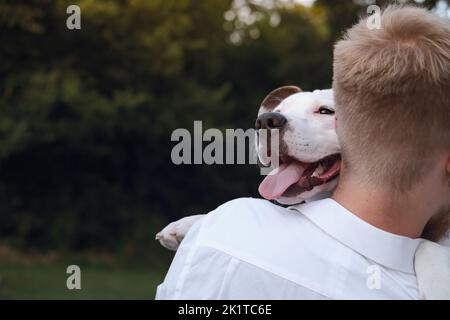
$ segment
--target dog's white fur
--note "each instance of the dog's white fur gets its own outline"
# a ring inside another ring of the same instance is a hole
[[[156,235],[156,240],[160,241],[161,245],[170,250],[176,251],[187,233],[192,226],[194,224],[205,215],[202,214],[200,215],[196,215],[185,217],[177,221],[173,222],[168,225],[161,231]]]
[[[450,248],[439,244],[428,241],[424,241],[419,247],[415,256],[415,269],[420,292],[422,299],[433,300],[450,300]]]
[[[335,107],[332,89],[328,90],[316,90],[312,92],[300,92],[292,95],[283,100],[277,107],[272,110],[262,109],[265,111],[280,112],[287,120],[287,128],[282,131],[281,139],[286,147],[286,155],[296,160],[307,163],[311,163],[316,162],[330,155],[340,153],[340,147],[335,130],[335,117],[332,115],[323,115],[319,113],[319,107],[325,107],[334,111]],[[276,202],[286,205],[297,204],[308,200],[324,198],[330,194],[336,187],[339,180],[335,179],[331,181],[316,187],[312,191],[307,191],[295,196],[278,198]],[[265,141],[258,141],[257,150],[258,156],[262,164],[266,165],[270,165],[270,159],[267,158],[266,145]]]
[[[287,127],[280,138],[284,143],[286,148],[285,152],[287,156],[302,162],[316,162],[327,156],[339,153],[340,148],[335,129],[334,116],[322,115],[317,112],[320,107],[325,106],[330,109],[335,108],[332,90],[317,90],[313,92],[301,92],[295,93],[281,101],[279,105],[272,109],[262,106],[259,111],[259,115],[265,112],[280,112],[287,120]],[[417,251],[415,264],[417,276],[422,297],[428,299],[450,299],[450,251],[448,247],[425,241]],[[155,236],[165,248],[176,250],[184,237],[193,224],[197,222],[204,215],[196,215],[187,217],[171,223]],[[288,205],[300,203],[304,201],[326,198],[337,186],[338,178],[311,190],[292,197],[280,197],[277,202]],[[256,146],[259,159],[263,165],[270,165],[270,160],[266,157],[267,151],[265,142],[258,141]]]

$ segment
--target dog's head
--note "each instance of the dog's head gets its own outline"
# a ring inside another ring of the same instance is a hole
[[[313,92],[302,92],[299,87],[287,86],[278,89],[270,93],[264,100],[260,108],[255,126],[258,131],[257,148],[259,162],[264,166],[271,166],[270,131],[276,129],[279,133],[279,167],[264,179],[259,188],[260,194],[268,200],[275,200],[281,204],[290,205],[300,203],[304,201],[326,196],[336,187],[341,164],[340,155],[340,148],[335,129],[335,108],[332,90],[317,90]],[[259,131],[265,129],[269,134],[267,139],[262,139]]]

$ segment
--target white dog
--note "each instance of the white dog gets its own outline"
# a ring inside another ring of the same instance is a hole
[[[291,205],[313,200],[323,199],[330,195],[337,185],[341,162],[340,157],[340,147],[335,130],[335,108],[332,90],[318,90],[311,92],[302,92],[300,88],[292,86],[286,86],[278,89],[270,93],[264,100],[259,110],[255,126],[257,130],[265,129],[269,131],[273,129],[278,129],[280,133],[279,167],[263,180],[259,188],[260,193],[266,200],[274,200],[283,205]],[[430,299],[437,298],[450,298],[450,255],[444,247],[429,242],[421,246],[416,257],[416,266],[419,282],[422,282],[423,296]],[[157,234],[156,238],[165,247],[175,251],[192,225],[204,216],[197,215],[184,218],[170,224]],[[270,142],[257,139],[256,145],[259,162],[264,166],[270,166]]]
[[[259,187],[260,195],[269,200],[274,200],[283,205],[292,205],[329,196],[337,185],[340,163],[340,148],[334,126],[334,102],[332,90],[317,90],[313,92],[302,92],[300,88],[292,86],[286,86],[273,91],[264,99],[259,110],[256,122],[256,129],[279,129],[280,135],[280,166],[276,171],[266,177]],[[189,229],[203,214],[184,218],[170,224],[157,234],[156,238],[165,247],[175,251]],[[264,166],[270,166],[270,149],[267,142],[257,139],[256,145],[259,162]]]

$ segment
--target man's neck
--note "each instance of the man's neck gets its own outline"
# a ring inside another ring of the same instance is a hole
[[[350,179],[340,182],[332,198],[345,208],[366,222],[378,228],[391,233],[411,238],[419,238],[428,220],[424,214],[425,210],[429,210],[429,208],[425,208],[423,203],[419,203],[413,194],[402,196],[400,200],[390,193],[384,190],[378,190],[375,188],[355,183]]]

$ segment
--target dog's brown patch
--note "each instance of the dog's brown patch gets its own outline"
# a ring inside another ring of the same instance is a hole
[[[296,93],[302,92],[302,91],[299,87],[293,86],[284,86],[273,91],[263,100],[259,114],[266,112],[270,112],[278,106],[283,100],[292,95]]]

